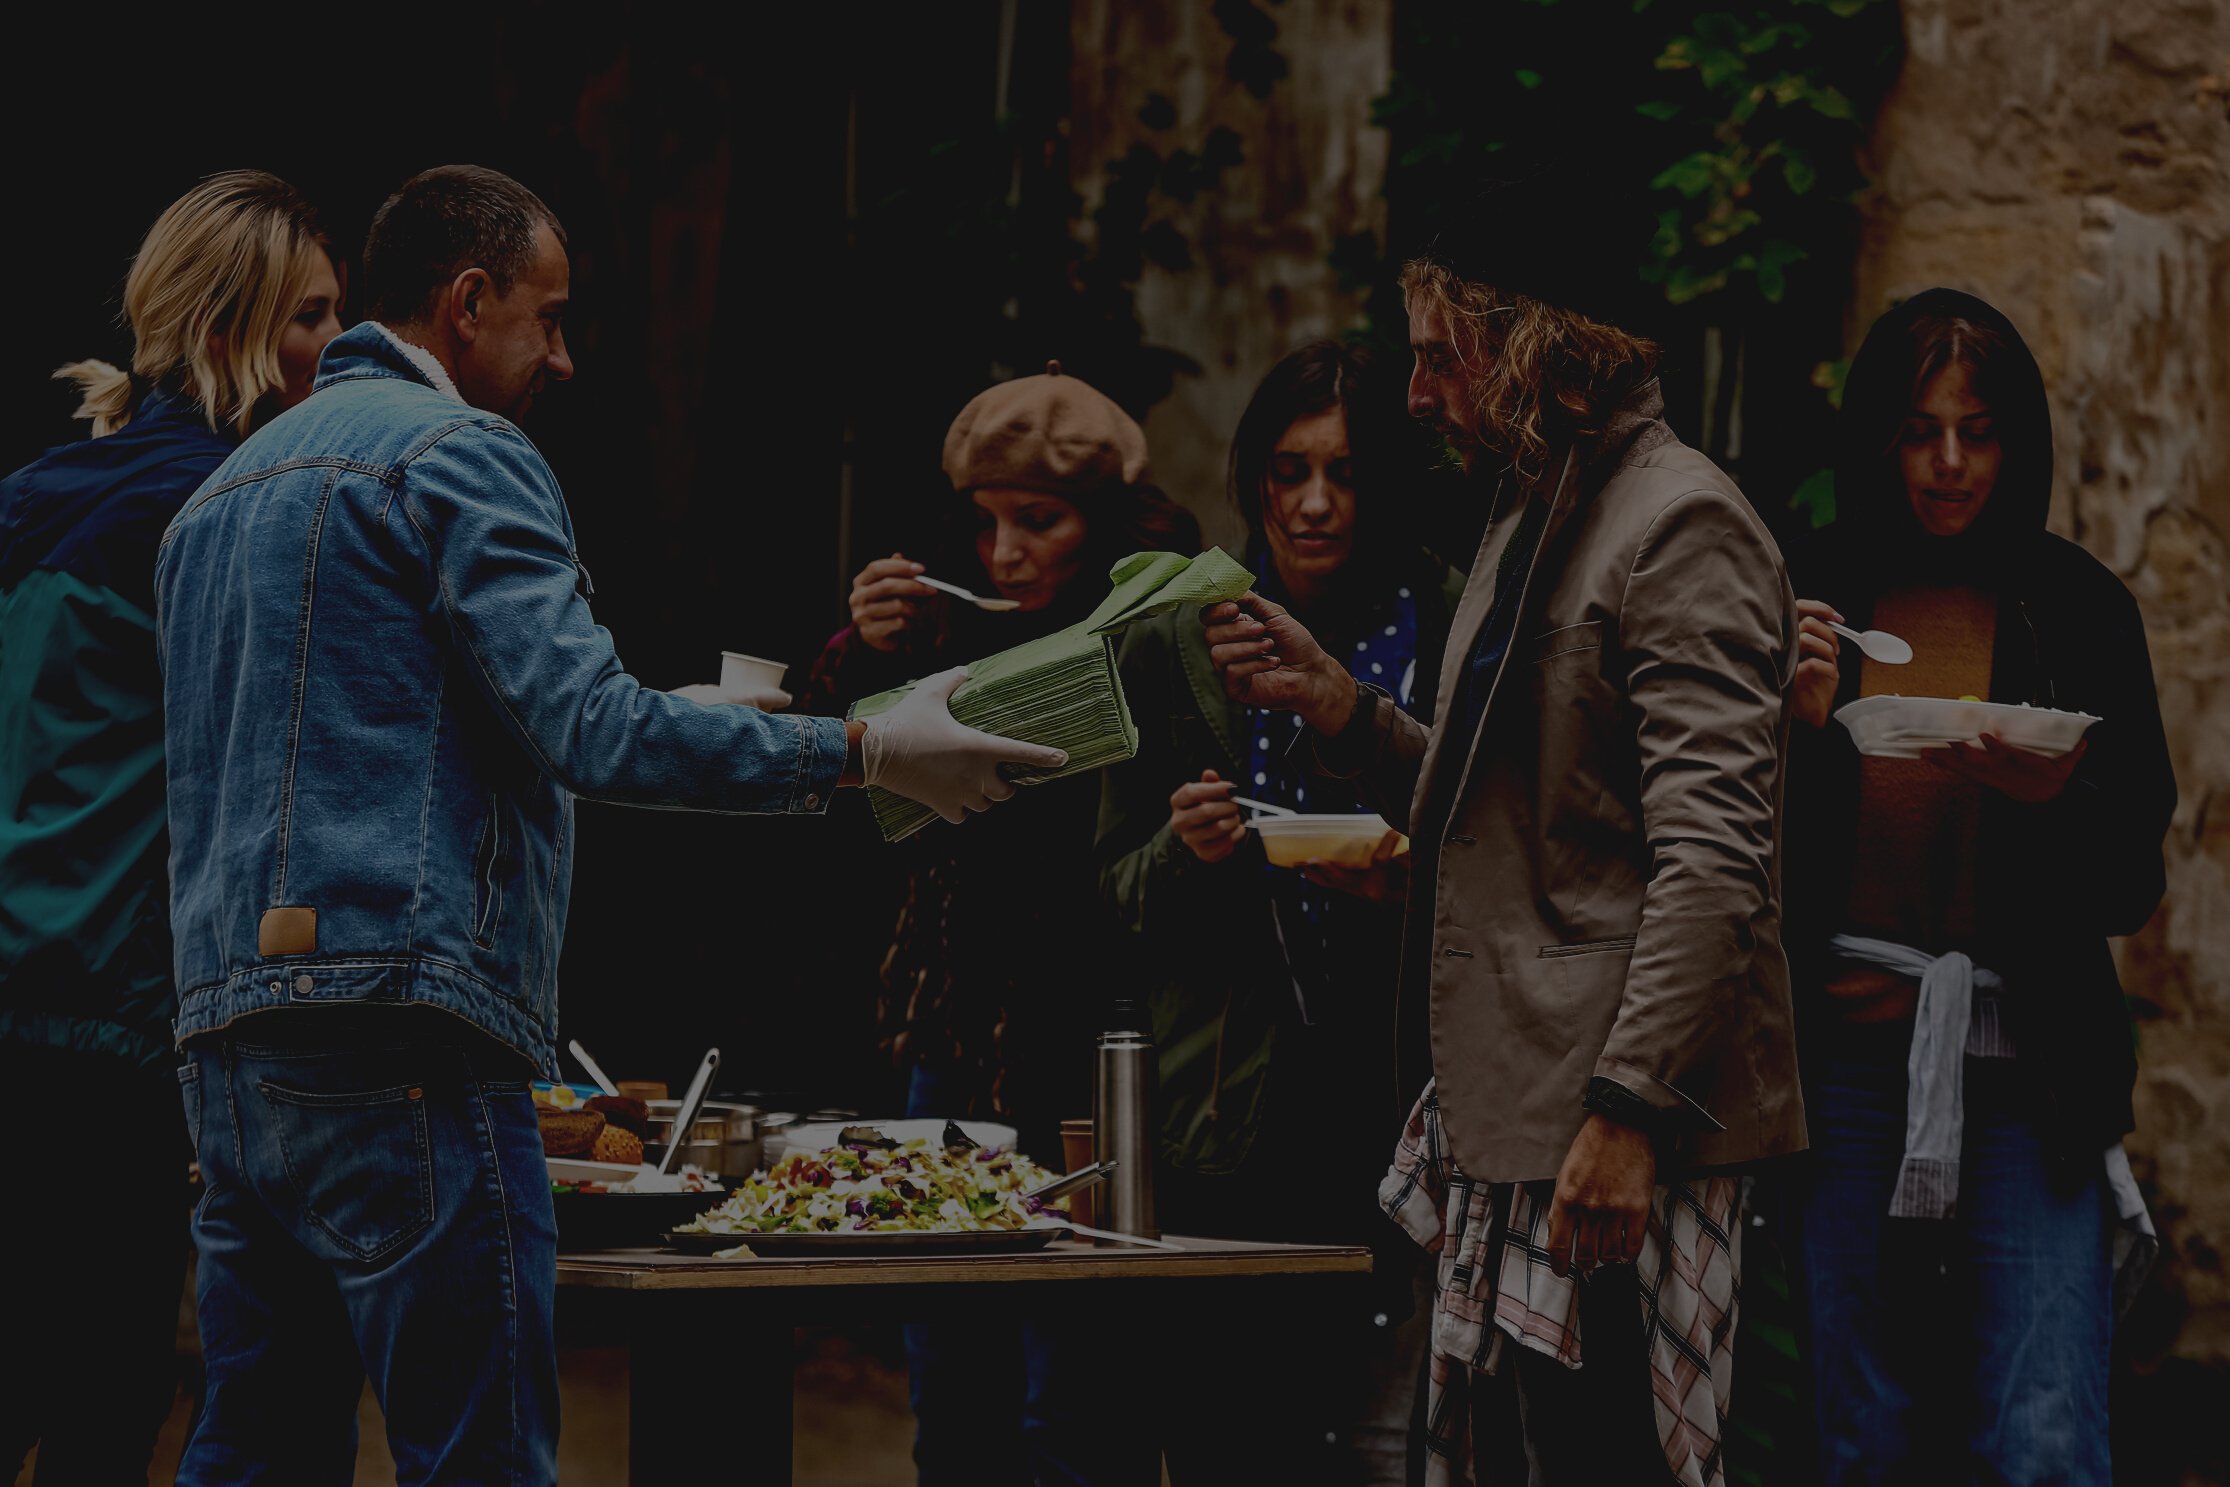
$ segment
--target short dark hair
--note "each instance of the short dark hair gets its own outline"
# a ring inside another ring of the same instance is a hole
[[[488,274],[498,295],[505,295],[534,262],[538,225],[547,223],[562,245],[567,239],[558,218],[534,192],[500,172],[470,164],[432,168],[411,178],[384,202],[373,219],[363,255],[365,313],[382,322],[407,325],[434,311],[439,294],[464,271],[477,266]]]
[[[1321,339],[1298,347],[1280,360],[1257,387],[1238,423],[1229,456],[1230,493],[1253,538],[1262,537],[1264,491],[1275,446],[1296,420],[1337,407],[1345,415],[1358,504],[1358,537],[1368,530],[1367,545],[1377,559],[1391,559],[1409,541],[1405,494],[1393,488],[1404,451],[1404,420],[1393,397],[1400,389],[1380,384],[1370,352],[1358,344]]]

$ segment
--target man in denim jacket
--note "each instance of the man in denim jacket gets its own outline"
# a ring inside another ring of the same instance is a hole
[[[165,673],[181,1083],[207,1190],[195,1219],[207,1404],[178,1475],[181,1483],[347,1480],[363,1371],[378,1391],[402,1481],[541,1483],[555,1480],[554,1216],[528,1079],[557,1073],[553,1047],[576,796],[674,810],[819,813],[837,786],[877,783],[930,804],[952,821],[1014,792],[1000,766],[1058,767],[1060,753],[964,729],[945,710],[955,671],[870,725],[787,716],[644,688],[625,672],[589,608],[590,587],[556,478],[516,425],[546,381],[572,373],[560,325],[570,277],[559,224],[533,192],[490,170],[450,166],[415,177],[380,209],[364,253],[369,320],[331,343],[313,397],[242,444],[173,520],[157,565],[158,628]]]

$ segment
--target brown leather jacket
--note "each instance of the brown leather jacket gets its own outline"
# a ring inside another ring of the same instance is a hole
[[[1533,560],[1523,571],[1518,625],[1473,737],[1426,729],[1379,696],[1372,716],[1313,746],[1326,773],[1356,777],[1385,813],[1410,818],[1418,852],[1403,994],[1428,987],[1432,1059],[1453,1156],[1465,1174],[1493,1183],[1554,1178],[1582,1121],[1591,1078],[1613,1079],[1661,1113],[1667,1175],[1796,1152],[1806,1144],[1781,923],[1779,868],[1788,684],[1796,663],[1794,600],[1775,541],[1728,476],[1670,432],[1654,379],[1637,389],[1602,437],[1570,456]],[[1500,496],[1447,643],[1435,716],[1447,720],[1487,615],[1519,498]]]

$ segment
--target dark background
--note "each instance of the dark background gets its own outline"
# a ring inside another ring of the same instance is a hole
[[[52,368],[92,354],[125,364],[130,340],[117,321],[123,278],[140,238],[163,208],[208,172],[261,167],[292,181],[319,208],[343,255],[353,256],[378,201],[417,169],[458,160],[504,169],[539,192],[568,226],[575,282],[568,332],[578,372],[543,399],[528,427],[565,486],[605,623],[633,674],[657,688],[715,679],[723,648],[805,662],[842,620],[837,553],[843,423],[861,404],[902,395],[903,368],[872,376],[837,272],[844,241],[845,88],[810,85],[814,67],[835,55],[826,28],[753,21],[760,56],[785,56],[783,88],[769,93],[766,69],[733,47],[667,30],[664,40],[594,39],[529,6],[487,31],[432,12],[382,8],[381,27],[419,50],[376,57],[356,28],[288,22],[249,35],[140,36],[128,55],[20,53],[4,99],[14,211],[0,247],[6,282],[18,286],[15,338],[0,365],[0,469],[85,432]],[[723,1048],[725,1088],[798,1089],[809,1101],[869,1099],[870,1009],[855,978],[840,990],[835,969],[890,886],[884,853],[856,887],[854,857],[879,847],[855,810],[843,821],[703,817],[583,805],[563,983],[564,1022],[615,1076],[684,1079],[707,1043]]]
[[[1000,5],[973,2],[816,15],[754,12],[747,37],[666,26],[588,34],[555,7],[524,5],[491,20],[467,12],[383,6],[376,37],[353,17],[138,34],[124,51],[45,53],[18,70],[4,99],[16,208],[0,256],[19,298],[18,335],[0,366],[0,469],[83,433],[50,369],[88,354],[126,360],[119,291],[137,241],[168,202],[210,171],[254,165],[290,179],[316,204],[348,258],[381,198],[417,169],[462,160],[501,168],[539,191],[566,223],[573,255],[575,379],[550,390],[528,425],[565,487],[604,622],[632,672],[653,687],[713,679],[722,648],[807,663],[844,620],[843,589],[860,561],[899,548],[935,560],[953,500],[938,464],[951,416],[982,386],[1055,357],[1141,414],[1189,370],[1183,358],[1147,343],[1129,297],[1172,192],[1172,166],[1113,171],[1103,201],[1081,203],[1070,188],[1068,6],[1017,6],[1002,89]],[[875,837],[857,792],[844,792],[833,818],[717,818],[584,804],[562,981],[564,1024],[618,1077],[684,1079],[707,1043],[723,1048],[725,1089],[766,1091],[781,1103],[887,1108],[897,1092],[872,1045],[872,991],[904,860]],[[1703,309],[1666,315],[1666,382],[1674,425],[1736,471],[1771,521],[1787,528],[1787,490],[1815,466],[1826,405],[1803,379],[1818,346],[1834,347],[1842,282],[1825,264],[1813,298],[1719,326],[1749,345],[1751,426],[1781,433],[1737,453],[1701,439]],[[1437,131],[1462,128],[1472,141],[1526,137],[1556,97],[1479,88],[1467,62],[1489,43],[1551,56],[1588,38],[1515,7],[1412,5],[1397,13],[1397,62],[1410,104],[1388,114],[1397,161]],[[1418,166],[1389,178],[1389,238],[1358,271],[1380,287],[1361,326],[1402,368],[1404,331],[1387,283],[1450,189],[1444,172]],[[1478,510],[1420,476],[1415,502],[1444,553],[1469,555]],[[1639,155],[1575,187],[1645,191]],[[1649,71],[1639,42],[1599,65]],[[1215,189],[1212,158],[1183,189]]]

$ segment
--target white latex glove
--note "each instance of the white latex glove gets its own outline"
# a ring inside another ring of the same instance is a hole
[[[735,690],[724,689],[718,683],[702,683],[673,689],[671,695],[707,705],[734,705],[751,707],[764,712],[781,712],[792,704],[792,695],[779,688]]]
[[[956,722],[949,712],[949,699],[967,677],[966,668],[956,668],[925,679],[889,711],[867,718],[861,747],[864,781],[925,804],[949,822],[961,822],[968,810],[983,811],[1014,794],[1017,787],[999,773],[1001,764],[1015,764],[1034,769],[1055,769],[1066,763],[1067,755],[1060,750],[991,735]]]

